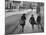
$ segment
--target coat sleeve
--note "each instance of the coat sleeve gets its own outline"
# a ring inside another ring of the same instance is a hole
[[[29,20],[29,23],[31,23],[31,17]]]

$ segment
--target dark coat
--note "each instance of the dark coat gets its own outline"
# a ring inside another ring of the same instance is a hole
[[[26,18],[27,17],[23,16],[21,18],[22,23],[19,25],[24,26],[25,24],[25,22]]]
[[[29,21],[30,21],[30,24],[34,25],[35,24],[35,20],[34,17],[31,17]]]
[[[39,15],[37,18],[37,22],[40,23],[41,19],[41,17]]]

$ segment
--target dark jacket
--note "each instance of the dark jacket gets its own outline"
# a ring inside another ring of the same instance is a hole
[[[37,18],[37,22],[39,22],[40,24],[41,18],[39,15]]]
[[[25,18],[27,17],[23,16],[22,15],[21,20],[25,21],[27,19]]]
[[[22,23],[20,25],[24,26],[25,24],[26,17],[23,15],[21,18]]]
[[[34,17],[31,17],[30,20],[32,22],[30,22],[32,25],[35,24],[35,20]]]

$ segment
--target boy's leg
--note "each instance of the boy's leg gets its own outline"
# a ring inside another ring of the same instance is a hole
[[[38,32],[40,29],[40,23],[38,21]]]
[[[38,26],[38,32],[40,28],[39,29],[39,24],[41,23],[37,22]]]
[[[34,31],[34,25],[32,25],[32,31]]]
[[[41,29],[43,33],[44,31],[44,29],[41,23],[40,26],[41,24]]]
[[[22,26],[22,32],[24,32],[24,26]]]
[[[42,26],[41,28],[42,32],[44,32],[44,28]]]
[[[38,22],[38,31],[41,27],[40,26],[42,25],[40,24],[42,23]]]

